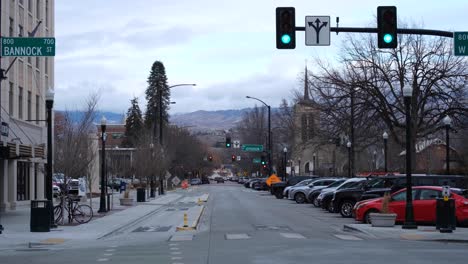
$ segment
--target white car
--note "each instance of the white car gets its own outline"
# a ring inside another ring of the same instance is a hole
[[[307,179],[305,180],[304,180],[300,182],[295,185],[291,186],[287,186],[283,191],[283,196],[284,196],[288,197],[289,193],[290,190],[297,187],[306,186],[310,183],[314,181],[316,179]]]

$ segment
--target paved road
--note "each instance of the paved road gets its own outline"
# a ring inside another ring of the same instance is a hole
[[[198,231],[175,232],[174,228],[180,221],[180,215],[185,209],[196,205],[192,203],[185,203],[181,200],[165,207],[156,214],[119,233],[114,234],[104,239],[63,247],[51,247],[46,251],[24,251],[4,252],[0,257],[1,263],[65,263],[94,263],[101,262],[124,263],[218,263],[226,264],[251,263],[414,263],[466,263],[468,256],[468,245],[447,243],[398,240],[378,240],[341,231],[344,223],[352,223],[353,219],[344,219],[336,214],[331,214],[306,204],[299,205],[292,201],[277,199],[265,192],[258,192],[243,188],[241,185],[226,183],[200,187],[185,195],[190,196],[206,192],[210,194]]]

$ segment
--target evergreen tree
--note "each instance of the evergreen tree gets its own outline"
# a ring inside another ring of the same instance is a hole
[[[149,78],[148,79],[148,86],[146,90],[147,109],[145,115],[145,125],[148,129],[152,129],[154,131],[158,131],[157,128],[159,125],[160,107],[162,109],[163,122],[168,122],[168,112],[170,101],[170,91],[168,87],[167,81],[167,77],[165,72],[165,68],[162,62],[158,61],[155,61],[152,66]],[[162,105],[160,102],[159,97],[159,93],[162,93]]]
[[[125,147],[135,147],[137,140],[139,136],[142,132],[143,126],[142,113],[138,104],[138,100],[135,96],[131,101],[131,105],[127,112],[125,124],[126,131],[125,132],[125,138],[122,144]]]

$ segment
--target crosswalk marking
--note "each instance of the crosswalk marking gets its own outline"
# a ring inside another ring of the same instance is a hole
[[[250,239],[250,236],[249,235],[244,233],[239,233],[241,234],[226,234],[226,239],[229,240],[233,240],[246,239]]]
[[[355,236],[349,235],[347,235],[335,234],[334,236],[340,239],[345,240],[351,240],[355,241],[364,240]]]
[[[297,233],[280,233],[280,235],[286,238],[299,239],[304,239],[306,238],[302,235]]]

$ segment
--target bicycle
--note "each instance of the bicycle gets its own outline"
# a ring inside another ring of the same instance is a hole
[[[55,223],[57,224],[61,222],[63,216],[62,211],[64,207],[68,214],[70,224],[74,220],[80,224],[89,222],[93,218],[93,213],[92,208],[88,205],[83,204],[79,204],[79,198],[75,197],[67,196],[61,196],[60,203],[54,207],[54,215]],[[68,202],[63,206],[64,201]]]

